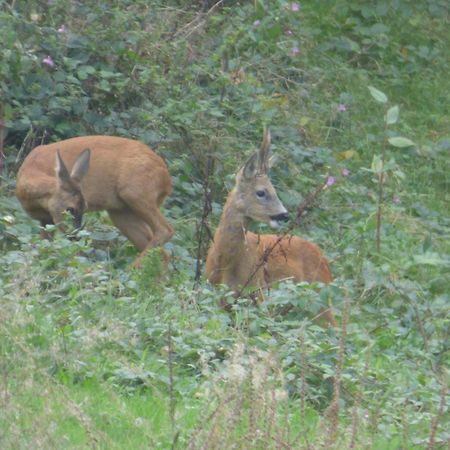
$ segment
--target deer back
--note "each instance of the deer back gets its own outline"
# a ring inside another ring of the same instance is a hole
[[[57,196],[61,193],[55,170],[55,159],[58,151],[67,167],[70,171],[84,149],[90,149],[90,158],[89,169],[82,182],[82,191],[88,210],[120,209],[125,205],[120,196],[120,191],[126,185],[132,185],[136,191],[145,193],[153,188],[155,195],[160,194],[166,196],[171,192],[171,181],[165,162],[147,146],[141,142],[125,138],[106,136],[89,136],[74,138],[46,145],[38,146],[28,155],[19,171],[17,179],[17,195],[20,200],[31,202],[41,196],[52,197]]]

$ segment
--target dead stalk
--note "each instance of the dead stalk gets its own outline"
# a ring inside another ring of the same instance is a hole
[[[382,210],[384,187],[384,170],[386,150],[388,142],[388,133],[387,135],[388,128],[388,124],[385,118],[384,125],[384,133],[382,150],[380,171],[378,179],[379,182],[378,187],[378,204],[376,218],[376,244],[377,252],[380,252],[381,240],[381,230],[382,214]]]
[[[4,116],[3,107],[0,103],[0,181],[1,183],[1,178],[3,173],[5,156],[4,151],[4,139],[5,135],[4,130],[5,130],[4,121]]]
[[[440,400],[439,405],[431,424],[430,434],[427,447],[427,450],[433,450],[435,447],[435,443],[438,426],[441,420],[443,413],[445,405],[448,386],[448,379],[447,372],[443,371],[440,382],[441,382],[442,386],[441,385]]]
[[[172,328],[172,324],[170,319],[168,326],[167,337],[167,358],[169,373],[169,415],[171,424],[172,436],[172,449],[175,448],[179,432],[176,429],[176,422],[175,418],[176,408],[176,399],[174,385],[174,378],[173,355]]]
[[[347,330],[347,326],[349,315],[349,299],[347,294],[345,297],[344,308],[342,316],[342,320],[341,333],[339,343],[339,349],[333,386],[333,398],[330,404],[324,414],[325,426],[327,435],[324,444],[324,448],[329,449],[335,443],[337,436],[337,430],[339,422],[339,416],[340,408],[339,403],[341,390],[342,374],[345,358],[345,354]]]
[[[195,286],[197,285],[200,279],[202,270],[202,263],[207,245],[212,238],[211,232],[208,223],[208,217],[212,210],[211,201],[211,193],[210,186],[211,176],[214,170],[214,160],[212,156],[208,156],[206,166],[205,174],[203,178],[203,207],[201,220],[198,226],[197,235],[196,267],[195,274]],[[205,243],[205,233],[208,236]]]
[[[352,411],[352,418],[351,441],[348,449],[352,449],[356,448],[356,442],[359,419],[358,410],[361,404],[363,395],[362,391],[363,387],[362,386],[367,378],[368,371],[369,367],[370,355],[370,351],[368,351],[366,355],[364,368],[363,373],[359,380],[359,385],[356,392],[355,399]]]

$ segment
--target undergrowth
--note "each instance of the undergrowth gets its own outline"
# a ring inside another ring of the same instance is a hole
[[[449,111],[448,4],[441,0],[354,3],[342,0],[306,4],[281,0],[248,2],[124,1],[77,2],[59,1],[0,2],[3,47],[0,51],[1,186],[0,192],[0,448],[42,448],[242,448],[430,449],[448,446],[448,385],[449,217]],[[163,207],[177,234],[165,248],[172,258],[166,274],[157,251],[149,253],[139,271],[129,267],[137,253],[102,213],[87,215],[87,226],[75,242],[56,233],[53,242],[39,240],[37,224],[25,215],[14,197],[14,176],[23,158],[36,144],[84,134],[115,134],[144,140],[167,160],[175,190]],[[286,282],[272,287],[265,302],[257,306],[245,297],[235,301],[225,287],[213,288],[200,276],[210,232],[217,223],[227,190],[233,185],[235,171],[259,141],[264,124],[270,126],[274,151],[279,158],[271,176],[285,206],[293,212],[320,182],[331,180],[293,232],[318,243],[331,262],[334,280],[328,287]],[[331,304],[339,322],[335,329],[323,329],[313,320],[320,308]],[[228,312],[219,306],[224,298],[234,304]]]

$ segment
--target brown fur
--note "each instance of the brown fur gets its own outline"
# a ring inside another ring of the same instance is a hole
[[[117,227],[136,247],[141,253],[135,265],[149,248],[161,245],[169,240],[173,234],[173,230],[159,210],[160,205],[172,191],[171,179],[164,160],[143,143],[126,138],[106,136],[87,136],[74,138],[47,145],[38,146],[26,157],[17,175],[16,195],[26,212],[32,217],[40,221],[41,225],[61,222],[62,214],[68,207],[74,208],[80,200],[80,192],[77,192],[77,184],[64,190],[57,172],[55,174],[55,162],[58,149],[65,166],[70,172],[83,150],[90,149],[89,170],[79,183],[82,197],[86,203],[86,211],[106,210]]]
[[[263,162],[255,163],[255,157],[252,157],[238,174],[235,187],[228,197],[212,244],[208,252],[205,269],[208,280],[214,284],[225,284],[236,291],[247,282],[261,262],[265,250],[276,242],[278,236],[273,234],[259,235],[246,231],[248,223],[251,219],[271,224],[271,217],[286,213],[285,208],[279,200],[267,173],[269,164]],[[332,281],[332,277],[328,262],[316,245],[296,236],[286,236],[279,242],[268,256],[266,264],[260,266],[249,284],[260,289],[276,281],[288,279],[298,282],[303,281],[328,283]],[[321,314],[329,324],[334,325],[335,321],[331,310],[325,309]],[[264,151],[260,150],[259,159],[267,158],[268,144],[263,143]],[[264,189],[267,193],[264,201],[258,198],[255,193]]]

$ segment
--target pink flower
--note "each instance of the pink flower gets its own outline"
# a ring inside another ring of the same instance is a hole
[[[347,110],[347,106],[346,105],[341,103],[341,104],[338,105],[338,111],[341,112],[345,112]]]
[[[298,55],[300,53],[300,49],[296,46],[294,46],[291,51],[291,54],[294,56]]]
[[[60,33],[65,33],[66,31],[65,25],[63,24],[56,30]]]
[[[291,6],[291,10],[294,12],[298,12],[300,9],[300,4],[298,3],[292,3]]]
[[[43,57],[42,63],[49,66],[50,67],[54,67],[55,65],[55,64],[52,58],[50,58],[52,57],[47,55],[44,59]]]
[[[259,20],[255,20],[253,24],[254,27],[257,27],[261,25],[261,21],[258,19]]]
[[[342,175],[345,177],[346,177],[350,175],[350,171],[346,168],[345,167],[342,171]]]
[[[335,182],[335,178],[333,176],[329,176],[326,183],[327,186],[332,186]]]
[[[286,29],[286,34],[290,36],[291,35],[294,33],[289,29],[287,31]]]
[[[393,196],[392,201],[393,203],[397,205],[401,203],[401,200],[399,196]]]

